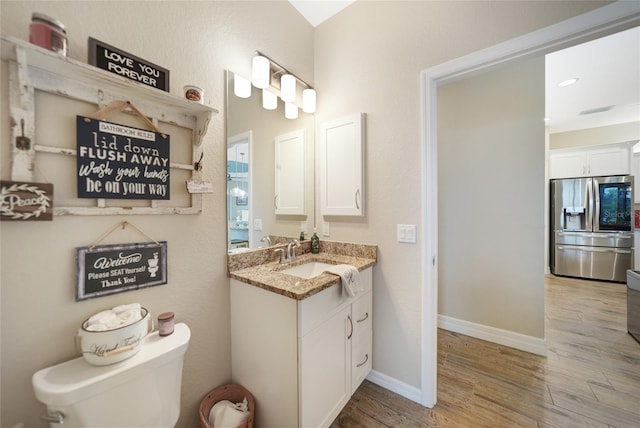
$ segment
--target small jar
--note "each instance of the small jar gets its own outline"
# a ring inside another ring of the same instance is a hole
[[[174,312],[165,312],[158,315],[158,331],[160,336],[168,336],[174,332]]]
[[[30,25],[30,35],[29,39],[31,43],[52,51],[57,52],[63,56],[67,55],[67,38],[65,26],[58,20],[41,13],[32,13],[32,21]]]
[[[204,103],[204,93],[203,89],[197,86],[191,85],[185,85],[184,88],[185,98],[192,101],[202,104]]]

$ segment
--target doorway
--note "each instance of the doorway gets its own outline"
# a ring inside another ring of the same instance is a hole
[[[422,316],[422,392],[421,403],[429,408],[435,406],[437,389],[436,378],[437,357],[438,293],[438,220],[437,121],[437,92],[438,86],[481,72],[517,59],[543,54],[619,31],[637,25],[640,20],[640,5],[634,2],[617,2],[588,13],[501,44],[431,68],[422,72],[423,130],[422,180],[423,212],[422,250],[426,261],[422,268],[423,287]]]

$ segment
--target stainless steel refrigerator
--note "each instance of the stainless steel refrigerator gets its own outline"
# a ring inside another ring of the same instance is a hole
[[[604,177],[576,178],[551,180],[550,199],[551,220],[550,227],[551,234],[550,245],[550,271],[556,275],[621,282],[626,282],[626,271],[633,268],[634,237],[633,232],[633,176],[610,176]]]

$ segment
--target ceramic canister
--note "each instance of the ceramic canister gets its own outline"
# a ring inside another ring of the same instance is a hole
[[[184,90],[185,98],[191,101],[197,102],[201,104],[204,102],[204,93],[203,89],[197,86],[191,85],[185,85]]]
[[[38,13],[32,13],[32,21],[30,25],[30,35],[29,39],[31,43],[35,44],[42,47],[59,53],[64,56],[66,56],[67,50],[67,39],[65,26],[59,21],[44,14]]]
[[[165,312],[158,315],[158,331],[160,336],[168,336],[174,332],[174,312]]]

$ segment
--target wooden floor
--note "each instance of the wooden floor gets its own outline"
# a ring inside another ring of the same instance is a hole
[[[439,329],[438,340],[438,401],[433,409],[426,408],[367,381],[363,383],[331,427],[536,427],[540,428],[591,427],[640,427],[640,346],[626,331],[626,285],[563,278],[548,276],[545,284],[547,358],[542,357]]]

